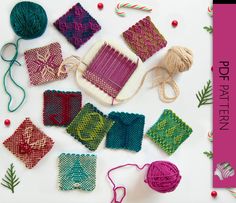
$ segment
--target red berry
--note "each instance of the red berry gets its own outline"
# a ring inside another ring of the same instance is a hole
[[[5,126],[9,126],[11,123],[9,119],[6,119],[4,122]]]
[[[103,3],[98,3],[97,5],[98,9],[102,10],[104,6]]]
[[[179,26],[178,25],[178,21],[177,20],[173,20],[172,22],[172,26],[175,27]]]
[[[217,192],[216,191],[212,191],[211,194],[212,197],[215,198],[217,197]]]

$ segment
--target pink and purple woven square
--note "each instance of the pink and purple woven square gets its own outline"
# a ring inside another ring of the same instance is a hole
[[[137,67],[137,63],[132,61],[108,44],[105,43],[98,52],[91,63],[89,65],[85,72],[84,71],[83,77],[99,88],[113,98],[116,98],[119,93],[131,76]]]
[[[58,76],[58,74],[59,68],[63,60],[62,58],[61,47],[59,43],[52,43],[52,44],[42,47],[29,50],[24,53],[27,67],[29,74],[30,79],[30,83],[33,85],[38,85],[49,82],[66,78],[67,77],[67,73],[60,74],[60,76]]]
[[[150,17],[148,15],[147,17],[141,20],[131,27],[126,31],[122,34],[127,43],[134,52],[140,57],[142,61],[145,61],[162,48],[166,46],[167,45],[167,41],[165,39],[152,22]]]
[[[101,27],[95,19],[78,3],[76,5],[71,8],[68,12],[57,20],[54,24],[54,25],[67,39],[76,49],[80,48],[83,44],[87,42],[95,33],[101,29]]]

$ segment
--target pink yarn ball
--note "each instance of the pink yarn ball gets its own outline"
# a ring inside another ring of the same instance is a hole
[[[145,182],[154,190],[161,193],[171,192],[175,190],[179,183],[181,179],[178,168],[173,164],[169,162],[163,161],[156,161],[151,164],[148,169],[147,176]]]

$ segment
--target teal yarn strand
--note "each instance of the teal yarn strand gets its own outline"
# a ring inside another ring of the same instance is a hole
[[[15,6],[11,12],[10,17],[10,19],[11,25],[15,33],[23,39],[33,39],[39,37],[43,34],[46,29],[48,20],[47,15],[43,7],[38,4],[32,2],[24,1],[15,5]]]
[[[10,21],[12,28],[16,34],[20,37],[15,43],[8,43],[3,46],[1,50],[1,56],[2,60],[9,63],[9,67],[5,73],[3,77],[3,86],[5,91],[9,98],[8,105],[8,112],[14,112],[19,109],[25,100],[26,96],[25,89],[15,81],[12,75],[13,64],[21,65],[17,60],[18,56],[19,42],[22,38],[27,40],[36,38],[41,36],[45,31],[47,26],[48,20],[47,15],[43,7],[38,4],[31,2],[27,1],[23,1],[16,4],[12,10],[10,16]],[[23,94],[23,96],[19,104],[14,108],[11,107],[12,105],[13,98],[7,86],[7,82],[6,81],[8,76],[12,83],[19,89],[20,89]],[[15,49],[15,53],[11,60],[4,57],[4,52],[10,45]]]

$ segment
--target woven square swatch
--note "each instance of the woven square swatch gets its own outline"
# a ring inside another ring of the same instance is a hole
[[[72,7],[69,11],[57,20],[54,24],[54,25],[67,39],[76,49],[80,48],[83,44],[87,42],[95,33],[101,29],[100,25],[98,23],[81,5],[81,4],[77,3],[76,5]]]
[[[95,107],[91,104],[89,104],[89,103],[85,105],[67,128],[67,132],[72,135],[72,136],[83,144],[89,149],[94,152],[98,147],[104,137],[108,132],[111,128],[114,122],[106,116]]]
[[[112,112],[109,114],[109,118],[115,121],[115,123],[112,127],[110,131],[108,133],[106,140],[106,146],[107,148],[120,149],[125,149],[137,152],[141,150],[142,141],[143,137],[143,133],[145,121],[145,117],[143,115],[135,114]]]
[[[99,88],[110,96],[114,98],[117,96],[123,87],[129,79],[137,67],[137,63],[132,61],[118,51],[114,48],[109,45],[110,44],[105,43],[98,52],[97,54],[89,65],[85,72],[84,71],[83,77]]]
[[[66,154],[64,153],[59,156],[59,188],[62,190],[73,190],[77,189],[81,190],[90,191],[94,190],[96,183],[96,157],[95,155],[83,154],[82,155],[78,154]]]
[[[42,47],[29,50],[24,53],[25,58],[28,71],[31,85],[38,85],[46,83],[57,80],[63,79],[67,77],[67,73],[63,73],[58,76],[58,74],[59,68],[63,60],[62,58],[61,47],[59,43],[52,43],[52,44]]]
[[[184,122],[174,113],[170,110],[164,110],[164,111],[160,118],[159,119],[151,128],[147,133],[148,138],[149,137],[157,144],[168,154],[170,155],[174,153],[177,149],[189,136],[192,132],[192,129]]]
[[[141,20],[126,31],[122,34],[125,40],[131,49],[140,57],[142,61],[145,61],[153,55],[162,48],[166,46],[167,45],[167,41],[165,39],[152,22],[150,17],[148,15],[147,17]]]
[[[43,119],[44,125],[48,126],[52,125],[53,126],[68,126],[78,113],[81,110],[82,96],[80,92],[71,92],[55,91],[48,90],[44,92],[44,102]]]
[[[25,166],[30,169],[34,167],[51,149],[52,148],[54,143],[52,139],[45,134],[34,125],[29,118],[26,118],[23,122],[16,130],[13,135],[3,142],[4,146],[10,150],[14,155],[24,162]]]

